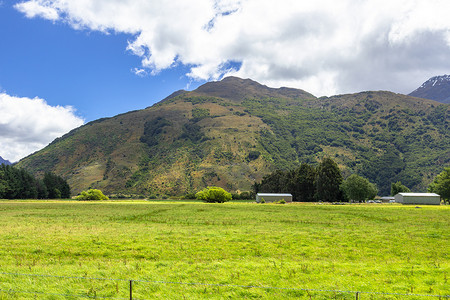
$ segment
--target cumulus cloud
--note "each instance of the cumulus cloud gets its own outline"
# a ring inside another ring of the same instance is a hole
[[[99,30],[106,33],[119,32],[131,34],[127,50],[142,58],[142,65],[134,69],[139,76],[145,68],[151,74],[183,64],[190,67],[189,77],[202,80],[219,79],[225,75],[234,75],[251,78],[272,86],[289,86],[302,88],[320,96],[338,93],[372,89],[385,89],[402,92],[410,92],[430,76],[450,72],[450,19],[447,15],[450,5],[449,0],[392,0],[388,1],[370,0],[323,0],[309,1],[287,0],[278,1],[266,0],[174,0],[170,1],[114,0],[28,0],[14,6],[28,17],[37,17],[65,22],[77,29]],[[229,67],[229,62],[239,62],[239,69]]]
[[[0,156],[14,162],[44,147],[56,138],[61,136],[72,129],[82,125],[84,121],[75,115],[75,109],[69,106],[64,107],[60,106],[50,106],[43,99],[37,98],[32,99],[23,97],[21,98],[9,95],[5,93],[0,93]]]
[[[55,20],[59,19],[59,15],[56,9],[42,5],[40,3],[33,1],[28,1],[30,2],[26,2],[15,5],[17,9],[22,12],[29,18],[33,18],[38,16],[47,19],[51,20]]]

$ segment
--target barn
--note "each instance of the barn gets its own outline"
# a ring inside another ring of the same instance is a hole
[[[408,204],[413,204],[434,205],[440,205],[440,195],[433,193],[398,193],[395,197],[395,202],[397,203]]]
[[[256,196],[256,202],[260,203],[263,198],[266,203],[270,202],[273,202],[283,200],[287,202],[292,202],[292,194],[284,193],[258,193]]]

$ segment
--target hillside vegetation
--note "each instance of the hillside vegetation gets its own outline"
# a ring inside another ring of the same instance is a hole
[[[191,92],[181,91],[148,108],[89,123],[72,131],[40,151],[20,161],[18,165],[39,174],[50,171],[66,177],[74,192],[96,187],[109,194],[130,193],[152,196],[180,195],[197,191],[207,186],[220,186],[231,192],[249,190],[252,184],[276,169],[290,170],[304,162],[316,165],[322,157],[330,157],[338,163],[345,176],[357,173],[376,183],[381,194],[389,194],[391,182],[400,181],[414,191],[424,191],[435,176],[450,164],[449,105],[389,92],[365,92],[354,94],[317,98],[305,91],[285,88],[273,89],[249,80],[230,77],[218,82],[208,83]]]

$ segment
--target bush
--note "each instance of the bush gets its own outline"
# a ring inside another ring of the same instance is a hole
[[[194,193],[189,193],[184,195],[184,199],[196,199],[196,194]]]
[[[231,193],[226,192],[225,190],[219,187],[208,187],[201,191],[197,193],[196,192],[196,197],[198,200],[202,200],[209,203],[223,203],[231,200],[232,198]]]
[[[252,199],[252,196],[250,192],[249,191],[245,191],[245,192],[240,193],[240,199],[243,200],[247,200]]]
[[[109,200],[109,198],[102,193],[103,192],[97,189],[91,189],[87,191],[81,191],[83,192],[74,199],[79,200],[86,200],[90,201],[95,200]]]
[[[248,200],[252,199],[251,194],[250,192],[246,191],[239,193],[232,193],[232,199],[235,200]]]
[[[250,151],[247,157],[248,161],[252,161],[258,159],[260,155],[260,152],[258,151],[253,150],[251,151]]]

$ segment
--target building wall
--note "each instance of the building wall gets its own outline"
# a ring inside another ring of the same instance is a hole
[[[407,204],[413,204],[432,205],[440,205],[440,197],[438,196],[414,196],[397,194],[395,197],[395,201],[398,203]]]
[[[272,202],[279,201],[284,199],[286,202],[292,202],[292,195],[274,194],[262,194],[258,193],[256,197],[256,202],[261,202],[262,197],[266,203]]]

